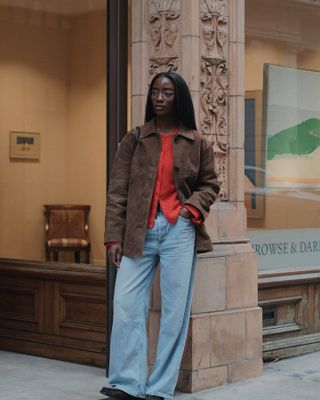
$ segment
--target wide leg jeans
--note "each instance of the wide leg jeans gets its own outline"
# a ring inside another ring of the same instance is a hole
[[[162,212],[158,212],[153,229],[147,230],[142,257],[136,258],[122,257],[116,280],[114,300],[114,313],[110,349],[109,376],[109,386],[123,390],[132,395],[143,398],[147,395],[154,395],[172,399],[177,381],[187,333],[191,306],[195,272],[195,229],[193,223],[189,220],[179,217],[176,224],[172,225],[166,219]],[[147,362],[147,343],[146,322],[148,315],[150,293],[155,272],[158,264],[160,268],[160,284],[162,305],[159,336],[155,361],[149,377]]]

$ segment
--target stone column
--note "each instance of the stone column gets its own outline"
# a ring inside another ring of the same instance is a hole
[[[188,337],[177,389],[182,391],[193,392],[231,382],[258,376],[262,373],[261,342],[261,311],[257,304],[257,259],[246,236],[246,212],[244,203],[244,0],[132,0],[132,127],[142,123],[148,83],[157,72],[168,70],[177,71],[185,78],[191,89],[196,111],[198,128],[211,141],[215,155],[215,165],[222,188],[221,198],[214,206],[206,224],[214,245],[213,252],[199,255],[197,262],[197,274]],[[158,283],[153,288],[149,326],[150,348],[150,365],[154,356],[161,304]]]

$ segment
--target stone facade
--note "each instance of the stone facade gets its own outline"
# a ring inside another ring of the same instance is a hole
[[[193,392],[230,382],[258,376],[262,373],[261,342],[261,310],[257,305],[257,259],[246,237],[246,218],[243,181],[244,161],[243,143],[244,139],[244,0],[132,0],[132,127],[143,121],[145,103],[148,83],[157,72],[168,70],[177,71],[187,80],[193,97],[199,130],[211,141],[214,150],[216,167],[222,188],[221,200],[215,204],[206,223],[214,246],[213,252],[198,256],[196,282],[187,343],[181,367],[178,389],[182,391]],[[152,298],[149,325],[150,348],[149,359],[151,365],[154,354],[161,306],[160,301],[159,284],[155,282]]]

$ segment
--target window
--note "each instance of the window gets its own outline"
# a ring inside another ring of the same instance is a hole
[[[0,36],[6,40],[0,40],[0,153],[0,258],[45,260],[45,221],[43,211],[43,204],[79,204],[90,205],[89,224],[91,244],[91,263],[104,263],[105,253],[103,242],[106,177],[106,26],[106,2],[102,0],[88,2],[64,0],[53,1],[45,0],[39,2],[1,2],[0,9],[1,17]],[[32,158],[22,156],[31,152],[37,142],[39,146],[38,153]],[[15,146],[20,150],[20,157],[11,156]],[[10,136],[15,134],[16,140],[9,144]],[[63,260],[69,261],[72,256],[66,253]]]
[[[247,209],[249,236],[258,256],[260,269],[296,268],[318,266],[320,258],[320,69],[320,49],[318,39],[320,32],[319,20],[320,16],[320,2],[276,0],[246,0],[246,75],[245,88],[246,92],[245,107],[245,201]]]

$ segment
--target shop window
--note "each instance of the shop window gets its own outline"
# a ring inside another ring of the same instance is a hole
[[[105,253],[103,241],[106,180],[106,3],[102,0],[89,2],[62,0],[44,0],[40,2],[0,2],[0,36],[5,39],[0,42],[0,210],[0,258],[45,261],[45,226],[44,205],[83,205],[90,206],[88,225],[91,245],[90,262],[104,265]],[[74,262],[74,251],[64,252],[59,261]],[[81,255],[81,262],[85,262],[85,255]]]
[[[245,201],[247,212],[249,236],[258,256],[260,269],[273,269],[311,267],[319,266],[320,254],[320,105],[319,97],[320,89],[320,48],[318,40],[319,34],[320,2],[273,0],[246,0],[246,46],[245,60],[246,66],[245,97]]]

